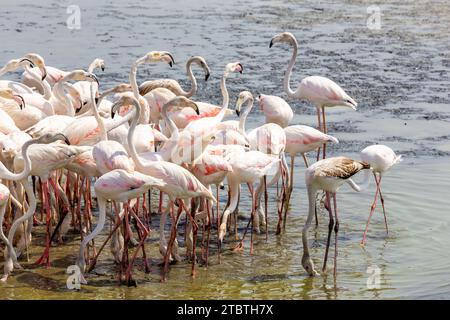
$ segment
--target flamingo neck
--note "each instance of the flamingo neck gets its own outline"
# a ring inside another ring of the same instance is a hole
[[[226,78],[228,77],[228,73],[224,73],[223,77],[222,77],[220,86],[223,99],[222,107],[220,111],[215,118],[220,122],[223,119],[228,108],[229,100],[229,96],[228,91],[226,85]]]
[[[174,138],[178,137],[179,133],[179,132],[178,128],[174,122],[168,115],[168,109],[172,106],[168,103],[167,103],[165,104],[164,104],[161,110],[161,115],[168,127],[169,131],[171,135],[170,137],[171,139]]]
[[[130,72],[129,79],[131,87],[132,87],[133,93],[136,99],[139,99],[140,96],[137,81],[136,76],[137,72],[137,68],[140,63],[141,65],[141,59],[137,59],[132,65]]]
[[[182,91],[180,95],[184,96],[188,98],[192,97],[197,91],[198,88],[196,79],[193,73],[192,68],[192,64],[194,60],[191,57],[186,64],[186,68],[188,76],[191,82],[191,87],[189,91],[187,92],[182,89]]]
[[[95,98],[96,90],[95,85],[92,84],[90,87],[91,100],[92,102],[91,107],[95,118],[98,124],[100,131],[101,141],[106,141],[108,140],[107,135],[105,124],[102,117],[99,114],[98,110],[98,106],[103,98],[107,95],[103,94],[102,94],[100,98],[96,104]]]
[[[49,84],[46,79],[42,80],[41,78],[36,72],[27,65],[25,65],[24,70],[25,68],[25,72],[29,74],[35,81],[41,85],[44,93],[43,96],[44,99],[48,100],[51,98],[52,94],[51,88]]]
[[[294,40],[293,43],[293,53],[289,63],[288,66],[287,70],[285,74],[283,83],[284,89],[287,95],[291,98],[295,98],[295,92],[291,89],[290,84],[290,79],[295,62],[297,57],[298,49],[298,44],[296,40]]]
[[[140,114],[140,106],[138,101],[137,100],[133,100],[133,106],[135,107],[135,111],[134,116],[132,119],[131,125],[128,132],[127,139],[127,140],[129,147],[131,157],[137,166],[141,168],[144,167],[143,163],[138,155],[134,142],[134,136],[135,130],[139,120]],[[130,114],[131,112],[127,113]]]
[[[53,86],[53,93],[56,99],[65,106],[66,110],[66,115],[73,117],[75,116],[75,111],[71,100],[66,93],[64,89],[64,85],[65,81],[66,80],[62,79]]]
[[[248,98],[248,102],[247,106],[243,112],[239,120],[239,132],[247,138],[246,132],[245,129],[246,120],[248,115],[252,109],[254,101],[253,97]]]
[[[22,147],[22,156],[24,160],[25,164],[24,165],[24,169],[19,173],[13,173],[10,171],[0,162],[0,172],[1,170],[0,177],[3,179],[16,181],[26,179],[29,175],[31,171],[31,160],[29,156],[28,151],[29,146],[37,142],[34,138],[33,140],[27,140]]]
[[[362,191],[368,188],[370,184],[370,176],[371,170],[367,169],[366,168],[364,175],[363,180],[360,184],[356,184],[350,177],[349,179],[345,180],[352,188],[353,189],[358,192]]]
[[[307,233],[310,226],[313,218],[315,214],[316,206],[316,198],[317,188],[316,188],[311,185],[307,185],[308,198],[309,204],[308,214],[307,219],[304,226],[302,234],[303,250],[303,257],[309,256],[309,250],[308,237]]]

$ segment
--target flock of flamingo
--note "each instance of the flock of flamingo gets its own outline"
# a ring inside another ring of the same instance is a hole
[[[339,142],[327,133],[325,108],[343,106],[356,110],[357,104],[338,84],[323,76],[309,76],[303,79],[295,92],[290,88],[290,77],[297,57],[298,43],[293,34],[285,32],[272,37],[269,47],[286,42],[293,50],[284,81],[284,91],[290,99],[308,101],[317,108],[317,129],[304,125],[292,125],[293,111],[286,101],[277,96],[262,94],[255,98],[250,91],[240,91],[234,112],[230,110],[226,81],[232,73],[242,73],[244,68],[240,62],[226,64],[220,84],[223,101],[221,106],[192,100],[197,90],[197,81],[191,69],[196,65],[203,70],[207,82],[210,71],[205,59],[199,56],[191,57],[185,65],[192,87],[187,91],[174,79],[147,80],[138,87],[136,77],[138,66],[163,62],[172,66],[174,59],[167,51],[152,51],[132,63],[128,81],[101,92],[95,70],[105,68],[104,60],[96,59],[84,70],[65,71],[46,65],[41,55],[32,53],[10,61],[0,71],[0,75],[23,69],[22,82],[0,80],[0,236],[4,246],[4,282],[17,269],[22,269],[18,258],[29,258],[34,226],[45,225],[45,250],[35,264],[51,267],[51,246],[63,243],[68,231],[80,233],[81,243],[76,263],[81,270],[80,281],[86,283],[85,275],[95,267],[98,257],[109,241],[112,256],[117,264],[119,281],[133,286],[132,268],[140,253],[147,273],[149,268],[145,245],[151,230],[152,203],[160,217],[159,232],[159,251],[163,258],[162,280],[166,279],[170,264],[181,260],[178,243],[179,219],[184,217],[186,259],[192,263],[192,276],[200,259],[207,267],[211,240],[216,237],[218,262],[227,233],[234,233],[235,250],[242,250],[249,229],[251,255],[254,236],[264,230],[267,242],[268,232],[268,186],[277,186],[277,235],[284,229],[294,182],[295,157],[300,153],[306,166],[305,179],[308,194],[309,208],[302,235],[303,245],[302,265],[310,276],[319,275],[309,254],[308,230],[315,215],[317,225],[317,202],[320,189],[325,193],[324,205],[329,214],[328,235],[322,271],[325,273],[331,235],[334,229],[334,275],[336,275],[339,221],[335,193],[346,182],[357,192],[367,187],[372,173],[376,183],[376,191],[361,244],[365,243],[368,227],[379,197],[386,217],[385,207],[380,185],[383,174],[402,159],[389,146],[371,145],[361,151],[361,160],[354,160],[344,156],[326,158],[326,144]],[[252,201],[251,214],[242,235],[238,238],[237,217],[242,184],[247,184]],[[245,129],[246,119],[251,112],[255,99],[265,116],[266,124],[249,131]],[[219,208],[220,188],[229,190],[226,207]],[[365,169],[364,181],[358,186],[351,177]],[[310,165],[305,154],[315,151],[316,162]],[[107,236],[100,245],[98,236],[103,230]],[[98,208],[98,216],[93,223],[93,207]],[[236,113],[238,120],[223,120]],[[165,227],[170,221],[170,235],[166,235]],[[108,217],[110,221],[110,230],[104,228]],[[290,155],[290,171],[285,155]],[[196,241],[201,230],[201,241]]]

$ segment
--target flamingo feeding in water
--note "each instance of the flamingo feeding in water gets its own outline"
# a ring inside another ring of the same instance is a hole
[[[351,178],[355,174],[364,169],[370,169],[369,164],[351,159],[346,157],[334,157],[321,160],[315,163],[308,168],[305,173],[305,180],[307,188],[309,204],[308,216],[302,231],[303,250],[302,264],[304,268],[310,276],[318,275],[309,253],[308,238],[307,234],[313,217],[316,211],[316,196],[319,189],[325,191],[329,210],[329,219],[328,234],[324,260],[322,271],[326,271],[326,266],[330,241],[331,233],[334,227],[335,237],[334,268],[334,276],[336,276],[337,266],[338,244],[338,240],[337,236],[339,228],[339,220],[337,211],[336,192],[344,183],[348,183],[355,191],[360,191],[368,185],[370,170],[366,171],[365,179],[362,186],[358,186]],[[333,218],[333,211],[330,204],[330,193],[332,197],[334,205],[334,214],[336,221]]]
[[[297,90],[293,91],[290,86],[290,77],[297,57],[298,47],[298,43],[294,35],[288,32],[284,32],[276,35],[271,39],[269,47],[270,49],[275,43],[284,42],[293,46],[294,50],[286,72],[284,78],[283,84],[285,93],[291,98],[296,99],[306,100],[315,105],[317,111],[318,127],[323,133],[327,133],[325,114],[325,107],[346,106],[356,110],[357,105],[356,101],[352,98],[338,85],[333,81],[325,77],[319,76],[308,76],[302,80]],[[323,147],[323,159],[326,155],[326,144]]]
[[[379,194],[383,210],[384,218],[385,222],[386,232],[388,232],[388,227],[385,208],[384,201],[381,191],[381,180],[383,175],[388,171],[395,165],[402,161],[402,156],[397,156],[393,150],[387,146],[383,145],[371,145],[362,150],[360,154],[361,160],[366,163],[370,164],[377,187],[375,194],[374,200],[372,204],[371,209],[361,243],[361,245],[364,245],[366,240],[366,236],[372,215],[376,207],[376,202]]]

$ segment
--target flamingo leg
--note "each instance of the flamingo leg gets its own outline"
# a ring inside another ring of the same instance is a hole
[[[382,205],[384,217],[386,231],[387,235],[389,233],[387,219],[386,212],[385,208],[384,199],[381,192],[381,180],[382,176],[380,175],[377,183],[379,190],[381,203]]]
[[[336,193],[334,193],[332,194],[333,198],[334,209],[335,219],[335,224],[334,228],[335,236],[335,243],[334,262],[334,278],[336,279],[337,270],[337,266],[338,246],[338,237],[339,225],[339,221],[337,207],[336,197]]]
[[[318,123],[318,130],[320,131],[324,131],[322,130],[321,115],[321,111],[322,107],[320,106],[316,108]],[[317,151],[317,154],[316,161],[319,161],[320,157],[320,152],[321,148],[319,147]]]
[[[173,216],[173,210],[169,211],[171,215],[174,219],[171,228],[172,228],[170,237],[166,252],[164,256],[164,264],[162,276],[161,280],[163,283],[166,279],[166,275],[168,271],[171,249],[175,240],[177,231],[176,229],[177,223],[182,211],[181,205],[179,209],[177,212],[177,216],[174,218]],[[186,214],[190,214],[187,211]]]
[[[35,263],[37,265],[41,265],[45,263],[47,267],[50,267],[50,260],[49,256],[50,248],[50,233],[51,215],[50,198],[48,186],[48,182],[46,179],[42,184],[42,190],[46,215],[46,247],[43,254],[42,255]]]
[[[325,109],[326,108],[322,108],[323,122],[323,133],[327,134],[326,120]],[[323,159],[327,158],[326,157],[326,143],[324,143],[323,146]]]
[[[264,197],[265,213],[265,217],[266,231],[265,229],[266,237],[266,243],[268,240],[268,198],[267,185],[266,176],[263,177],[264,185]]]
[[[360,244],[364,246],[365,245],[366,237],[367,233],[371,218],[373,214],[376,207],[376,203],[380,190],[380,186],[379,184],[375,173],[373,173],[376,181],[377,187],[373,203],[372,204],[371,209],[365,229],[362,240],[361,240]]]
[[[331,233],[333,229],[334,225],[334,221],[333,214],[331,208],[330,201],[330,197],[329,192],[326,192],[326,201],[329,205],[330,206],[329,215],[329,220],[328,233],[326,247],[322,271],[325,272],[326,268],[330,243],[331,237]]]
[[[304,153],[302,155],[306,168],[310,167],[309,166],[308,161]]]

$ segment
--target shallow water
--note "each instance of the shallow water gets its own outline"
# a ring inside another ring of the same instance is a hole
[[[389,236],[385,231],[382,213],[378,207],[374,216],[365,248],[359,246],[374,191],[374,183],[368,191],[356,193],[345,186],[337,197],[340,216],[338,275],[335,284],[332,275],[333,261],[329,260],[327,275],[309,279],[301,266],[301,231],[307,210],[302,164],[297,161],[295,187],[286,233],[275,236],[276,214],[274,207],[275,188],[271,189],[270,225],[269,242],[259,235],[253,256],[249,256],[248,247],[240,254],[229,250],[235,243],[232,236],[226,241],[221,265],[217,264],[214,242],[211,246],[210,267],[199,267],[196,279],[190,278],[190,266],[185,262],[172,266],[167,283],[159,283],[159,261],[155,232],[147,245],[152,262],[152,274],[144,275],[139,258],[135,273],[138,288],[117,286],[112,260],[106,252],[80,293],[66,289],[66,267],[74,263],[79,237],[71,236],[67,244],[53,248],[53,269],[40,268],[17,272],[0,291],[0,298],[52,299],[159,298],[169,299],[230,298],[332,299],[381,298],[450,298],[448,272],[450,265],[449,207],[448,196],[450,161],[450,111],[447,85],[449,81],[450,14],[446,1],[393,1],[382,4],[381,30],[371,31],[366,26],[368,1],[254,1],[243,9],[237,1],[172,1],[165,3],[154,1],[135,1],[133,5],[108,1],[76,1],[81,9],[81,30],[66,29],[66,8],[72,1],[21,1],[3,0],[0,15],[1,63],[30,51],[38,52],[45,57],[47,64],[65,69],[84,68],[97,56],[106,60],[106,72],[98,72],[102,89],[128,78],[128,71],[133,60],[151,50],[167,50],[173,53],[177,63],[172,70],[164,65],[144,66],[138,72],[138,82],[155,77],[179,78],[185,85],[184,62],[191,55],[203,55],[212,69],[212,78],[206,85],[200,80],[200,89],[195,99],[220,103],[219,79],[225,63],[238,60],[244,64],[244,75],[234,76],[227,82],[233,105],[239,91],[247,89],[254,93],[282,95],[282,77],[291,52],[281,45],[268,49],[270,38],[277,32],[288,30],[295,34],[300,44],[299,56],[292,79],[292,86],[306,75],[318,74],[331,77],[359,102],[358,112],[343,108],[328,111],[329,132],[340,140],[340,144],[330,148],[330,156],[343,154],[356,157],[362,148],[376,142],[387,144],[405,156],[405,160],[391,171],[382,181],[388,216]],[[323,257],[328,217],[321,213],[319,229],[309,232],[314,262],[320,267]],[[289,101],[296,113],[293,123],[315,125],[314,109],[305,102]],[[367,268],[374,265],[380,268],[380,289],[367,289]],[[249,121],[250,128],[264,123],[261,113],[255,108]],[[248,212],[250,205],[248,196],[242,198],[241,211]],[[43,248],[34,246],[29,260],[34,261]],[[158,219],[155,215],[152,225],[157,226]],[[246,221],[240,220],[241,229]],[[38,239],[43,231],[38,229]]]

